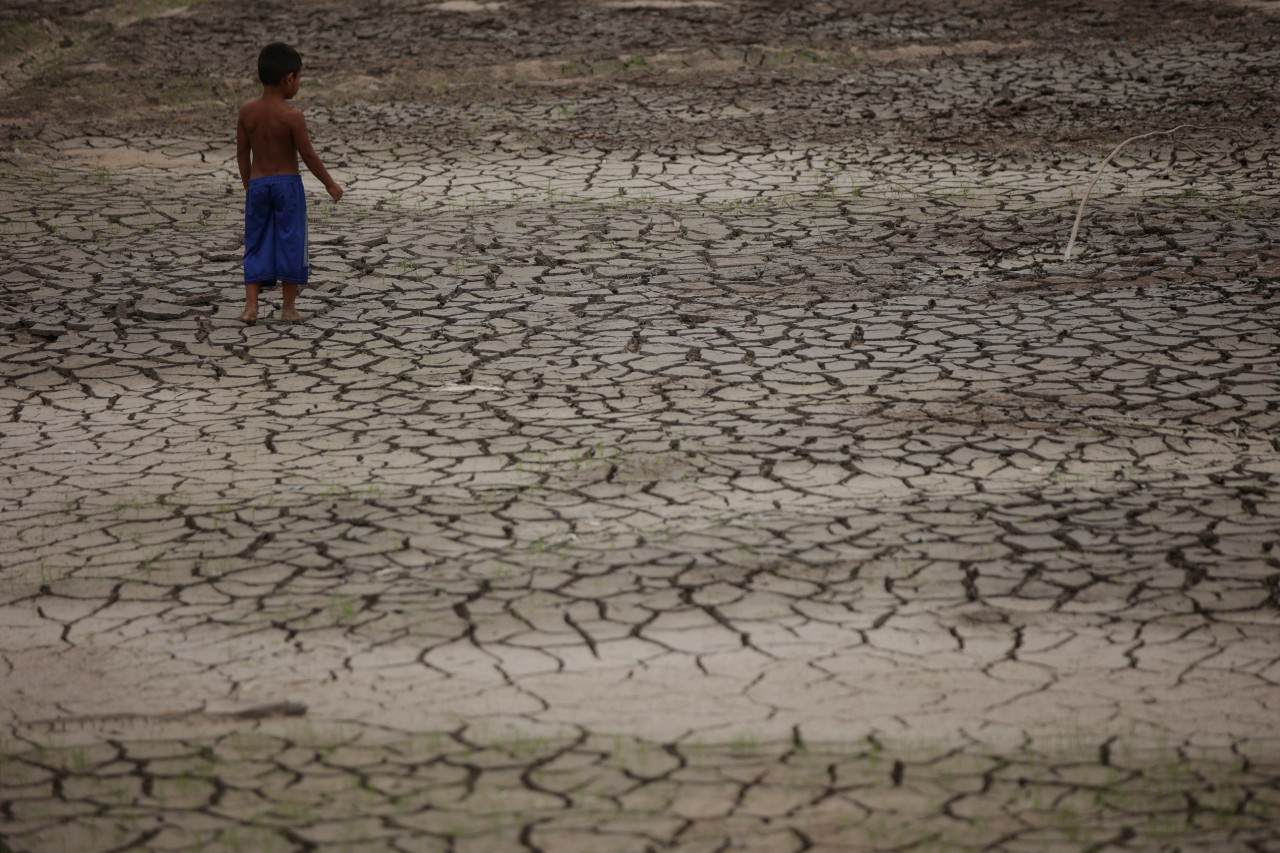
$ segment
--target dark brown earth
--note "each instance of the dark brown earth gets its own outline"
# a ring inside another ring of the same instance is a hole
[[[268,39],[292,42],[303,52],[309,77],[302,101],[336,108],[411,104],[429,111],[428,121],[413,127],[374,128],[344,123],[342,132],[448,147],[499,147],[517,140],[553,149],[594,146],[662,149],[700,144],[753,145],[893,139],[926,150],[1089,151],[1108,141],[1177,124],[1209,125],[1244,135],[1274,134],[1278,119],[1275,3],[1157,2],[855,2],[609,3],[555,2],[460,3],[450,12],[431,2],[309,2],[201,3],[14,0],[0,12],[5,30],[0,124],[12,138],[153,130],[170,123],[209,134],[226,134],[233,104],[252,95],[255,51]],[[549,114],[568,102],[579,104],[572,131],[530,126],[529,112]],[[708,119],[694,123],[654,122],[673,98]],[[763,115],[716,118],[727,105]]]

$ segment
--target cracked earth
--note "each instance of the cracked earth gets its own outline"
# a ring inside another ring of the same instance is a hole
[[[1276,130],[1280,36],[1276,2],[944,3],[928,0],[525,2],[282,0],[247,4],[28,0],[0,9],[0,437],[0,851],[415,851],[1280,850],[1280,315]],[[348,195],[331,205],[310,175],[312,284],[298,298],[306,325],[282,324],[272,291],[256,326],[239,324],[241,201],[232,128],[262,42],[291,40],[307,61],[300,98],[318,151]],[[1062,257],[1085,187],[1122,139],[1184,126],[1125,146],[1091,190],[1072,259]]]

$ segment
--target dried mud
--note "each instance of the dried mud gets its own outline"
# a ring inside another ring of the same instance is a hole
[[[1276,246],[1277,4],[1269,2],[565,2],[10,0],[0,17],[0,599],[0,850],[775,851],[917,850],[1280,850],[1280,705],[1280,259]],[[261,43],[291,40],[307,58],[301,105],[320,153],[348,194],[333,206],[311,181],[312,280],[299,299],[307,324],[280,324],[273,294],[256,326],[240,325],[240,198],[232,125]],[[1072,261],[1062,256],[1084,187],[1121,139],[1185,125],[1125,147],[1094,188]]]

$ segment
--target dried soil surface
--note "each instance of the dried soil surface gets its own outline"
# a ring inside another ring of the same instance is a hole
[[[185,3],[156,0],[12,0],[1,13],[6,30],[1,116],[13,134],[80,132],[153,134],[180,118],[212,139],[226,136],[227,106],[254,92],[253,59],[264,40],[284,39],[304,50],[308,79],[301,103],[324,106],[344,117],[333,129],[335,139],[486,151],[523,146],[573,149],[587,137],[601,148],[655,151],[696,144],[791,146],[795,144],[898,143],[943,154],[960,149],[992,154],[1087,148],[1092,155],[1100,141],[1189,122],[1260,136],[1275,135],[1275,3],[1179,2],[1112,3],[891,0],[864,3],[788,2],[335,2]],[[370,122],[373,106],[412,109],[418,121]],[[572,122],[554,121],[561,106],[573,108]]]
[[[1280,254],[1276,249],[1280,3],[620,0],[616,2],[11,0],[0,8],[0,602],[0,850],[775,851],[915,850],[1280,850]],[[308,323],[282,324],[274,292],[255,326],[239,324],[241,204],[232,129],[262,43],[290,40],[307,60],[300,97],[317,149],[348,194],[334,206],[310,177],[312,279],[299,301]],[[1094,186],[1072,259],[1062,256],[1085,188],[1121,139],[1180,128],[1128,144]]]

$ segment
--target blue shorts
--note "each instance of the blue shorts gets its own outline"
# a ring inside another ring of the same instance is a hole
[[[300,174],[285,174],[250,179],[245,206],[245,225],[244,280],[246,284],[255,283],[271,285],[277,282],[307,284],[309,271],[307,224],[305,194]]]

